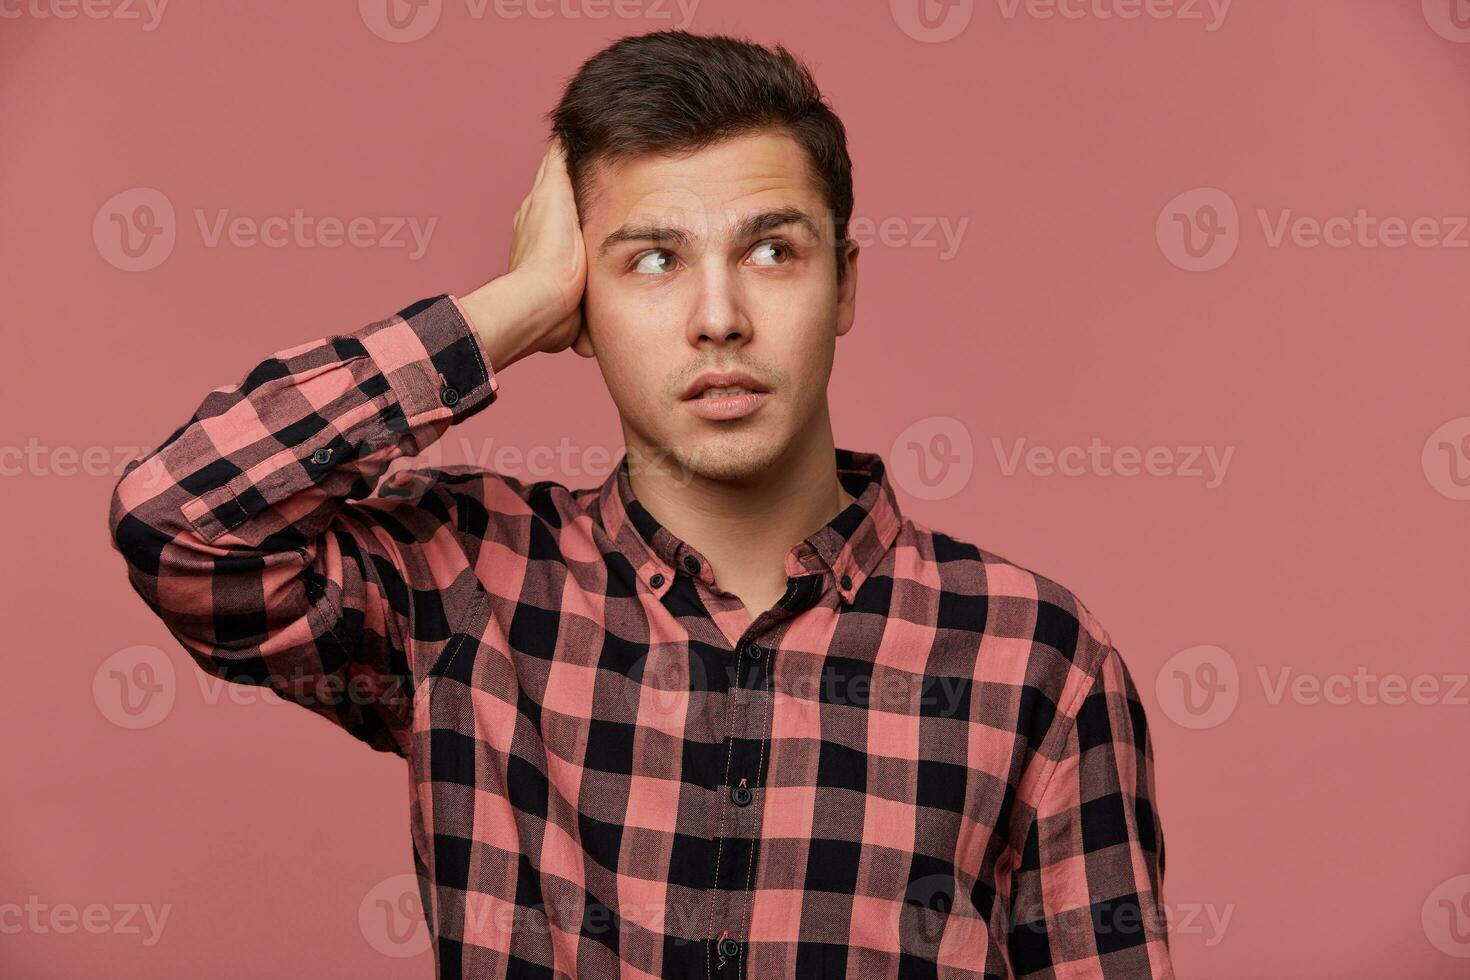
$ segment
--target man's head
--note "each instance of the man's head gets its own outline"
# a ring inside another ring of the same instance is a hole
[[[622,420],[630,453],[669,454],[685,469],[705,478],[734,481],[757,475],[828,428],[826,393],[837,337],[850,330],[854,314],[857,247],[844,240],[854,198],[844,127],[823,100],[808,70],[786,51],[730,38],[663,32],[622,39],[584,63],[550,117],[565,148],[587,252],[586,336],[576,347],[583,356],[596,356]],[[756,410],[742,418],[710,421],[684,403],[688,387],[708,371],[745,372],[767,391]]]

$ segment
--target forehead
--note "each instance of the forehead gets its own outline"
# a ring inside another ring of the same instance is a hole
[[[696,151],[671,154],[648,154],[617,161],[599,160],[589,173],[582,223],[588,235],[612,230],[629,223],[650,222],[683,226],[698,235],[717,235],[727,232],[739,219],[754,211],[786,205],[801,208],[815,219],[824,211],[823,199],[812,174],[808,156],[799,143],[785,131],[766,130],[731,138]]]

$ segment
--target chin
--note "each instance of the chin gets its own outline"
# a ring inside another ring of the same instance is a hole
[[[777,462],[789,440],[777,437],[765,428],[757,426],[739,432],[715,433],[677,443],[671,446],[668,465],[678,468],[686,477],[721,482],[739,482],[765,473]]]

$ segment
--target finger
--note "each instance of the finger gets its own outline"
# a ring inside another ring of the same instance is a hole
[[[566,165],[566,154],[559,150],[556,155],[551,161],[551,174],[558,184],[564,187],[572,181],[572,174]]]

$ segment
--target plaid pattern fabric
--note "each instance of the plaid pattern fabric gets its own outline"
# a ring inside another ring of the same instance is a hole
[[[392,459],[420,451],[495,400],[499,382],[456,297],[428,298],[376,323],[274,353],[236,385],[210,391],[192,418],[156,449],[130,462],[114,491],[108,523],[133,586],[202,669],[235,682],[266,685],[372,746],[408,760],[413,854],[439,978],[486,978],[1173,977],[1161,894],[1164,854],[1146,720],[1132,677],[1106,631],[1075,596],[1053,581],[904,517],[878,455],[838,449],[837,470],[854,503],[784,556],[789,586],[779,603],[753,619],[737,597],[719,588],[703,555],[662,526],[631,495],[626,456],[601,486],[575,490],[461,466],[382,474]]]

